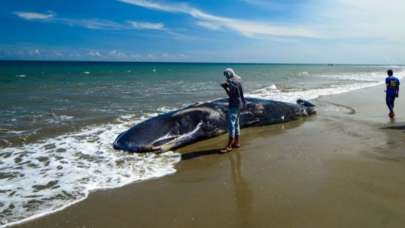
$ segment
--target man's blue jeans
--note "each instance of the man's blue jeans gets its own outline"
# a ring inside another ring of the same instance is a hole
[[[240,134],[240,126],[239,122],[240,116],[240,109],[236,107],[230,107],[228,111],[227,120],[228,129],[228,133],[230,138],[234,138]]]
[[[392,111],[393,113],[395,98],[397,97],[393,94],[387,94],[386,97],[386,103],[391,113]]]

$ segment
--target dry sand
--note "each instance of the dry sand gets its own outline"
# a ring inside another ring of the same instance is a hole
[[[242,148],[225,155],[218,154],[216,150],[225,144],[226,135],[180,149],[184,160],[177,165],[178,172],[173,175],[154,180],[129,185],[118,189],[94,192],[84,201],[57,213],[21,225],[21,227],[160,227],[164,228],[199,227],[295,227],[303,228],[346,227],[402,227],[405,223],[405,133],[403,122],[405,118],[405,104],[403,98],[398,101],[397,122],[390,122],[387,117],[382,86],[340,95],[321,98],[315,101],[319,108],[319,115],[289,123],[272,126],[246,129],[242,131]]]

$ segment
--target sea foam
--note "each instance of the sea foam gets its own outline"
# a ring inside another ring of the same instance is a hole
[[[318,98],[322,96],[333,95],[344,93],[361,89],[380,85],[385,83],[384,78],[380,72],[372,72],[368,73],[352,73],[328,75],[320,75],[319,77],[335,78],[341,81],[346,81],[346,84],[332,84],[327,87],[314,89],[304,90],[282,91],[274,84],[270,86],[251,92],[246,96],[268,99],[272,99],[281,101],[294,103],[298,99],[304,99],[309,100]],[[404,70],[398,69],[396,75],[401,79],[403,78],[402,74]],[[351,81],[350,83],[347,81]]]
[[[39,142],[25,145],[20,147],[13,147],[3,148],[0,152],[0,226],[10,225],[23,222],[32,219],[60,210],[70,205],[85,199],[91,191],[102,189],[119,187],[134,182],[146,180],[171,174],[175,172],[175,164],[180,161],[179,153],[169,152],[158,155],[153,153],[147,154],[132,154],[112,150],[112,143],[116,136],[130,127],[127,121],[131,119],[131,125],[147,117],[134,121],[131,116],[124,116],[116,123],[106,124],[99,126],[88,127],[76,133],[66,134]]]

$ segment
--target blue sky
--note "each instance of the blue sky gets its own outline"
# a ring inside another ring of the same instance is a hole
[[[405,3],[398,0],[379,1],[375,0],[208,0],[201,1],[159,0],[57,0],[4,0],[0,9],[0,59],[71,60],[150,61],[235,62],[329,63],[366,63],[405,64],[405,31],[403,27]]]

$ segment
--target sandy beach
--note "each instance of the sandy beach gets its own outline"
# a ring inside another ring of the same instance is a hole
[[[395,106],[396,119],[389,119],[388,102],[392,114],[392,99],[405,78],[405,32],[403,28],[405,1],[364,1],[342,0],[320,1],[246,0],[232,1],[132,0],[90,1],[6,1],[1,6],[0,54],[0,227],[59,228],[209,228],[401,228],[405,226],[405,89],[401,89]],[[219,152],[233,143],[242,145],[229,153]],[[246,110],[237,110],[244,102]],[[244,128],[238,132],[237,122]],[[386,88],[390,96],[386,101]]]
[[[87,199],[64,210],[39,219],[22,224],[16,227],[166,227],[301,227],[315,228],[320,227],[402,227],[405,222],[405,182],[403,176],[405,171],[404,130],[405,120],[404,91],[397,102],[397,118],[395,122],[389,121],[384,101],[384,88],[380,86],[338,95],[322,97],[314,101],[318,106],[318,115],[286,124],[246,129],[242,131],[242,148],[225,155],[218,154],[218,150],[226,143],[226,135],[180,149],[183,160],[176,166],[177,172],[172,175],[157,179],[133,184],[117,189],[93,192]]]

